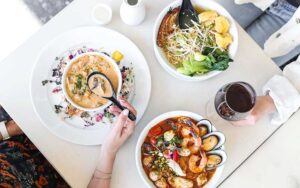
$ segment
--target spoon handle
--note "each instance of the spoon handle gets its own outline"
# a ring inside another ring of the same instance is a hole
[[[120,104],[118,100],[114,97],[110,97],[112,98],[109,98],[116,106],[122,110],[122,111],[126,109],[125,107]],[[128,118],[133,121],[136,121],[136,116],[130,111],[129,110]]]

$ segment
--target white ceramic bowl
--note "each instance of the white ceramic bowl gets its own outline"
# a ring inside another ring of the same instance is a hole
[[[184,116],[189,117],[198,121],[205,118],[202,117],[202,116],[192,112],[184,111],[172,111],[163,114],[157,117],[150,122],[143,130],[138,139],[138,141],[136,147],[136,151],[135,155],[136,159],[136,164],[140,177],[141,177],[148,188],[155,188],[154,184],[153,183],[148,177],[143,168],[142,162],[141,159],[141,148],[144,141],[150,129],[156,125],[160,122],[169,118],[181,116]],[[224,166],[224,164],[216,169],[216,171],[214,175],[211,179],[204,187],[205,188],[215,188],[221,176]],[[213,131],[216,131],[216,129],[213,125]],[[225,149],[223,145],[220,149]]]
[[[174,2],[173,2],[163,9],[156,20],[154,27],[153,36],[153,44],[156,57],[161,65],[168,73],[177,78],[186,81],[201,81],[206,80],[217,75],[223,71],[212,71],[202,76],[187,76],[177,72],[175,67],[168,62],[163,51],[160,47],[158,47],[156,42],[157,40],[157,36],[159,29],[161,23],[164,17],[170,9],[171,8],[175,8],[181,5],[182,0],[178,0]],[[236,25],[234,20],[231,16],[227,11],[225,11],[227,10],[217,3],[211,0],[192,0],[192,2],[194,6],[198,6],[204,9],[211,10],[215,10],[220,15],[224,16],[229,20],[230,24],[230,28],[229,32],[232,36],[233,38],[233,42],[229,47],[229,54],[230,58],[234,59],[235,56],[237,51],[238,45],[238,33]]]
[[[98,111],[103,110],[112,104],[112,103],[113,102],[109,101],[105,104],[99,107],[95,108],[85,108],[75,103],[69,96],[66,90],[66,84],[65,82],[67,73],[73,63],[80,58],[86,56],[92,55],[101,56],[101,57],[106,59],[114,68],[115,69],[118,76],[119,84],[118,82],[118,87],[116,95],[120,95],[119,94],[121,90],[122,83],[122,79],[121,72],[118,66],[114,60],[108,56],[102,53],[96,52],[89,52],[77,56],[74,58],[69,62],[64,70],[62,78],[62,89],[65,96],[68,101],[69,102],[75,107],[81,110],[86,111]]]

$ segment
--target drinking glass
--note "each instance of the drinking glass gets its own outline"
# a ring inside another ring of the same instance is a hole
[[[231,122],[245,119],[249,114],[253,108],[255,104],[256,100],[256,93],[253,87],[249,84],[245,82],[233,82],[225,85],[220,89],[218,91],[214,99],[214,101],[210,101],[207,107],[207,114],[208,118],[216,119],[210,116],[216,113],[222,118]],[[215,104],[210,104],[213,102]]]

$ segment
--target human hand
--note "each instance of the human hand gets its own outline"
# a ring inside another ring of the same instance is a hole
[[[128,102],[121,98],[118,98],[118,99],[122,106],[126,107],[127,109],[123,111],[122,111],[117,107],[116,106],[112,106],[109,108],[109,112],[117,116],[118,117],[117,121],[111,130],[108,136],[108,137],[102,147],[102,150],[105,152],[112,153],[110,154],[115,155],[120,148],[131,135],[133,132],[135,128],[135,122],[131,121],[128,117],[129,111],[130,110],[135,116],[137,113],[133,106],[131,106]]]
[[[23,132],[19,127],[14,120],[11,120],[7,122],[6,125],[7,130],[10,137],[19,135],[23,134]]]
[[[253,109],[247,117],[243,120],[232,122],[231,123],[236,126],[240,126],[255,125],[257,121],[263,117],[264,116],[271,113],[276,112],[276,108],[273,99],[268,95],[266,96],[260,96],[256,98],[256,103]]]

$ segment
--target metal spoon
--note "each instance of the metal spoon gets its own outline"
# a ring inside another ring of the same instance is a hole
[[[93,93],[101,97],[109,100],[115,104],[116,106],[122,110],[126,109],[126,108],[122,106],[116,98],[116,94],[112,86],[111,80],[105,75],[100,72],[94,72],[90,74],[87,79],[88,86]],[[128,116],[130,120],[135,121],[136,119],[136,117],[130,110]]]
[[[178,22],[180,29],[188,29],[190,27],[194,26],[193,21],[197,23],[199,22],[199,19],[195,10],[190,0],[182,0],[182,3],[180,11],[178,17]]]

